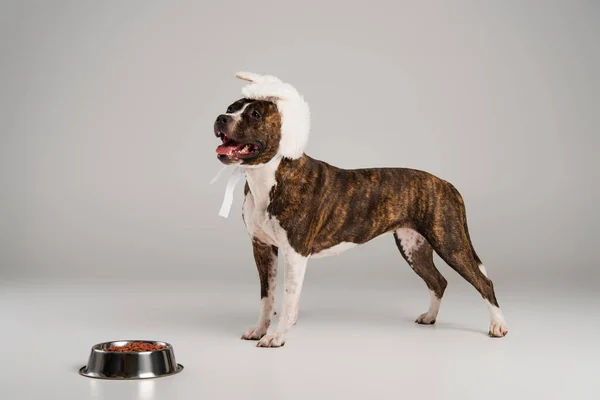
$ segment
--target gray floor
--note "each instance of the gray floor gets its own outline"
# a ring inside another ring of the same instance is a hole
[[[138,284],[109,283],[98,285],[79,283],[4,283],[0,287],[0,311],[3,319],[0,373],[0,399],[60,398],[65,399],[193,399],[237,398],[250,399],[360,398],[479,399],[553,398],[560,399],[597,399],[600,393],[597,375],[599,316],[597,295],[575,290],[505,290],[500,297],[511,332],[505,339],[491,339],[486,336],[488,317],[483,301],[464,283],[448,291],[436,326],[418,326],[412,320],[427,308],[428,294],[425,288],[353,287],[334,289],[314,283],[305,287],[299,323],[289,336],[286,346],[280,349],[257,349],[255,343],[239,340],[242,331],[253,324],[257,310],[257,285],[223,285],[194,283]],[[166,340],[175,346],[177,360],[186,367],[180,375],[155,380],[120,382],[95,380],[78,376],[77,371],[86,361],[90,346],[98,342],[125,338]]]

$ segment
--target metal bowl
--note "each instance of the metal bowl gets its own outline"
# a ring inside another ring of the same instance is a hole
[[[159,341],[137,340],[122,340],[96,344],[92,347],[87,366],[82,367],[78,372],[83,376],[101,379],[115,379],[119,380],[134,379],[143,379],[154,378],[173,375],[179,372],[183,369],[182,365],[176,363],[173,348],[169,343]],[[164,349],[144,352],[121,352],[107,351],[112,344],[117,347],[124,346],[132,342],[142,342],[166,346]]]

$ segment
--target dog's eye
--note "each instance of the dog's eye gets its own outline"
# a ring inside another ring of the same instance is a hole
[[[256,119],[260,119],[261,117],[260,113],[258,111],[254,110],[252,112],[252,117]]]
[[[226,111],[226,113],[230,114],[231,113],[233,112],[233,108],[230,106],[229,106]]]

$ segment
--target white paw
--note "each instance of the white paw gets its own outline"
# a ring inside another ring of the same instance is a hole
[[[282,333],[272,333],[274,334],[269,334],[262,337],[259,342],[258,341],[257,347],[282,347],[285,343],[285,335]]]
[[[241,339],[246,340],[258,340],[265,336],[267,332],[267,327],[253,327],[255,328],[250,328],[246,330],[246,331],[241,337]]]
[[[436,315],[432,315],[428,313],[423,313],[425,314],[422,314],[417,318],[415,322],[419,324],[429,324],[427,325],[435,324],[436,320]]]
[[[504,321],[492,321],[491,326],[490,324],[489,335],[491,337],[498,337],[496,338],[504,337],[508,332],[506,325]]]

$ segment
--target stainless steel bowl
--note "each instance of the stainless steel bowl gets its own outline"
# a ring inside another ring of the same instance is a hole
[[[173,375],[179,372],[183,369],[182,365],[176,363],[175,357],[172,345],[159,341],[137,340],[123,340],[96,344],[92,347],[87,366],[82,367],[79,372],[82,376],[101,379],[143,379],[154,378]],[[143,342],[165,346],[165,349],[143,352],[115,352],[106,350],[112,345],[119,347],[124,346],[132,342]]]

